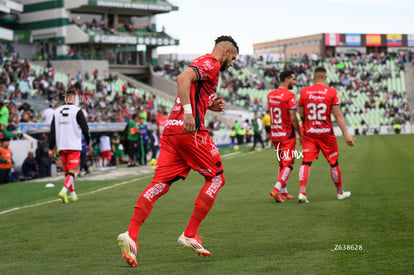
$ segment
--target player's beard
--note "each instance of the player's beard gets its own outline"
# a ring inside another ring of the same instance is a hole
[[[228,62],[229,61],[225,60],[222,65],[220,69],[221,72],[227,71],[226,70],[228,66]]]
[[[291,89],[293,89],[293,84],[289,84],[288,87],[289,91]]]

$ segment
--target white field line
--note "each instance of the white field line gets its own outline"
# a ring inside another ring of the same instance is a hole
[[[118,183],[108,186],[95,190],[85,193],[78,195],[84,197],[85,196],[97,193],[103,191],[115,188],[119,186],[125,185],[131,183],[135,181],[139,181],[145,179],[146,179],[154,175],[149,175],[141,178],[135,179],[130,180]],[[59,200],[61,199],[53,199],[55,200],[51,200],[43,202],[32,204],[26,205],[21,207],[17,207],[5,210],[0,212],[0,215],[2,215],[13,212],[18,211],[23,209],[35,207],[52,203],[61,201]],[[225,159],[231,159],[240,155],[242,153],[240,152],[235,152],[223,156],[222,158]],[[255,152],[249,152],[246,154],[250,154]]]
[[[137,181],[143,180],[148,178],[153,175],[148,175],[141,178],[125,181],[108,186],[95,190],[85,193],[78,195],[79,196],[85,196],[97,193],[103,191],[115,188],[124,185]],[[8,209],[0,212],[0,216],[1,215],[5,214],[24,209],[48,204],[60,201],[60,199],[53,199],[55,200],[51,200],[43,202],[33,204],[25,205],[25,206]]]

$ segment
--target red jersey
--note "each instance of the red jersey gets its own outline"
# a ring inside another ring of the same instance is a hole
[[[168,118],[169,117],[162,117],[160,116],[157,121],[157,124],[159,128],[159,133],[160,137],[162,136],[164,128],[167,122]]]
[[[285,140],[291,138],[295,137],[295,133],[294,128],[291,122],[289,111],[292,110],[296,110],[297,106],[295,94],[284,88],[279,88],[268,93],[268,106],[271,119],[271,126],[270,137],[272,141],[276,142]]]
[[[188,66],[196,71],[197,81],[191,83],[190,94],[190,99],[195,123],[196,131],[207,131],[205,125],[205,114],[209,106],[211,106],[216,95],[216,91],[218,83],[220,68],[221,66],[218,60],[211,54],[207,54],[197,58]],[[162,135],[168,135],[183,134],[183,119],[184,111],[180,99],[177,95],[173,109],[169,116]]]
[[[321,137],[331,135],[333,132],[331,117],[331,112],[332,106],[339,105],[339,99],[336,90],[325,85],[315,84],[312,86],[303,88],[300,95],[299,106],[304,108],[305,119],[304,126],[304,135],[311,137]]]

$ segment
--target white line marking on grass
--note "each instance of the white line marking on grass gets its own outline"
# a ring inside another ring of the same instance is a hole
[[[82,194],[79,194],[79,196],[84,196],[94,194],[103,191],[118,187],[124,185],[137,181],[138,181],[149,178],[151,175],[150,176],[146,176],[141,178],[135,179],[130,180],[118,183],[108,186]],[[27,205],[21,207],[17,207],[5,210],[0,212],[0,216],[1,215],[5,214],[24,209],[48,204],[61,201],[59,200],[61,199],[53,199],[55,200],[51,200],[43,202]]]
[[[226,159],[231,158],[238,155],[239,154],[241,154],[241,152],[235,152],[227,154],[221,157],[224,159]]]

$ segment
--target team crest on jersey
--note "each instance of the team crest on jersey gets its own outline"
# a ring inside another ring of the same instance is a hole
[[[206,71],[212,70],[214,67],[210,62],[210,60],[206,60],[203,65],[203,69]]]

